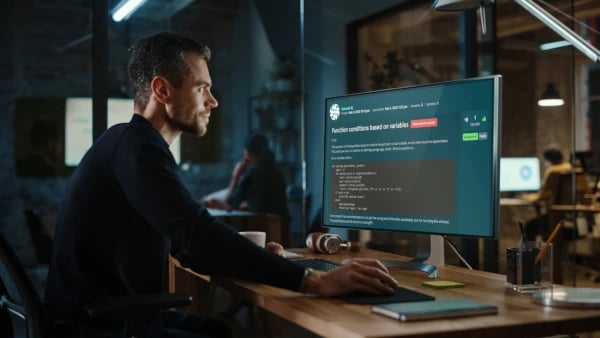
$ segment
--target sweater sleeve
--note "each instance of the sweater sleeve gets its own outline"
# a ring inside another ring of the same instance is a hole
[[[176,164],[166,144],[154,130],[147,130],[145,135],[125,134],[120,146],[116,149],[116,159],[114,169],[115,176],[125,195],[135,210],[147,223],[156,228],[171,240],[171,254],[184,265],[200,273],[239,278],[294,290],[299,288],[304,272],[303,267],[257,246],[249,240],[238,234],[236,230],[211,216],[203,206],[195,201],[176,173]]]

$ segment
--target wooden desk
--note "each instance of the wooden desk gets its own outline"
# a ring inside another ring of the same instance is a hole
[[[415,271],[391,269],[392,273],[404,287],[434,296],[438,299],[457,298],[475,299],[497,305],[499,309],[499,315],[493,315],[403,323],[380,315],[372,314],[368,305],[355,305],[331,298],[322,298],[293,292],[266,285],[213,277],[213,281],[230,290],[233,294],[262,308],[267,311],[318,335],[326,337],[458,337],[464,338],[479,337],[493,338],[543,336],[565,333],[600,330],[600,310],[581,310],[548,308],[532,303],[530,295],[515,293],[507,288],[504,275],[471,270],[453,266],[438,267],[439,278],[467,283],[465,287],[450,289],[433,289],[422,286],[422,282],[427,279],[424,273]],[[337,261],[353,256],[406,260],[406,258],[391,254],[365,249],[356,253],[344,252],[343,254],[319,256],[330,260]],[[190,274],[201,280],[208,278],[186,270]],[[311,255],[307,249],[292,250],[307,255]]]

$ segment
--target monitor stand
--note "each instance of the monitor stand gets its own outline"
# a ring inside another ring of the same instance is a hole
[[[442,236],[438,235],[421,235],[417,237],[417,252],[414,258],[410,261],[382,260],[382,263],[387,267],[399,268],[422,271],[428,274],[428,278],[434,279],[437,278],[437,266],[444,266],[444,240]]]

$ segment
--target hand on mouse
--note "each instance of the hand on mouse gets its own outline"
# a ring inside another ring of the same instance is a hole
[[[378,295],[392,294],[397,287],[398,283],[389,273],[388,269],[379,261],[374,259],[356,258],[337,268],[328,272],[314,271],[304,278],[302,288],[302,292],[325,296],[337,296],[353,292],[361,292]]]

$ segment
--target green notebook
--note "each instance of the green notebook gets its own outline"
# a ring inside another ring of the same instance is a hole
[[[498,310],[496,306],[466,299],[446,299],[440,300],[396,303],[381,304],[372,306],[372,312],[384,315],[398,320],[405,321],[455,317],[481,315],[497,314]]]

